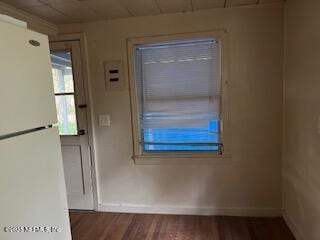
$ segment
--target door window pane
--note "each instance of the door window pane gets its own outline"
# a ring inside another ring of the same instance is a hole
[[[70,51],[67,51],[63,52],[55,52],[51,53],[52,71],[54,85],[54,89],[55,93],[73,93],[74,91],[74,84],[72,68],[72,64],[71,55]]]
[[[59,129],[59,135],[78,135],[77,121],[74,86],[74,81],[72,67],[72,59],[70,50],[66,50],[64,51],[55,51],[51,52],[52,73],[53,79],[56,104],[58,122],[57,125]]]
[[[77,129],[77,122],[76,117],[75,104],[74,95],[61,95],[55,97],[56,101],[57,114],[58,118],[58,126],[60,135],[77,135],[78,130]]]

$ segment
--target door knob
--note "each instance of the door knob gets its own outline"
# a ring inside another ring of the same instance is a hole
[[[78,135],[85,135],[86,131],[85,133],[85,130],[82,129],[78,131]]]

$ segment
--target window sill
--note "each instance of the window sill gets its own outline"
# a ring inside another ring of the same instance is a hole
[[[133,156],[134,161],[136,165],[192,165],[207,165],[214,164],[229,163],[232,161],[231,154],[225,154],[221,155],[215,154],[142,154],[144,155],[139,155]]]

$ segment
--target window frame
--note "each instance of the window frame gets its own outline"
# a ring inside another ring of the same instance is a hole
[[[127,52],[129,72],[129,87],[131,107],[131,111],[133,146],[133,155],[132,157],[136,164],[184,164],[188,163],[195,164],[208,164],[216,162],[221,162],[221,159],[231,158],[229,141],[230,137],[228,102],[228,86],[227,51],[227,34],[225,30],[218,30],[216,31],[212,31],[166,35],[150,36],[146,37],[130,38],[127,39]],[[135,45],[156,43],[170,41],[175,41],[208,39],[209,38],[217,39],[220,45],[221,83],[221,90],[222,94],[221,101],[221,115],[222,119],[220,123],[221,127],[221,131],[220,140],[223,144],[223,151],[222,153],[210,151],[192,151],[188,152],[170,151],[166,151],[148,152],[144,151],[140,143],[141,135],[139,118],[138,105],[139,104],[136,86],[135,71]]]

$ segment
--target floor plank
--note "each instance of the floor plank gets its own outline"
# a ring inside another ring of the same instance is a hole
[[[70,217],[73,240],[295,240],[292,234],[282,218],[258,218],[236,217],[193,216],[164,215],[142,214],[110,213],[86,212],[71,212]]]

